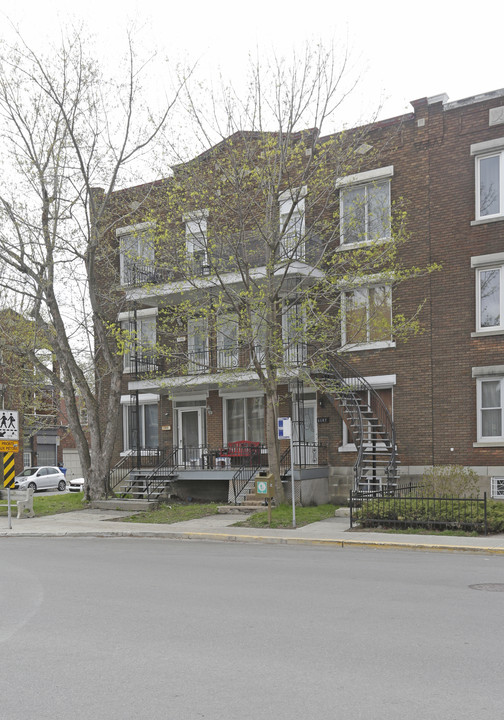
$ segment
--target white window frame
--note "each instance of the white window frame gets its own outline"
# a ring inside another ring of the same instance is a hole
[[[476,378],[477,384],[477,444],[483,444],[490,445],[497,444],[502,445],[504,442],[504,377],[502,376],[489,374],[484,376]],[[495,410],[500,409],[501,419],[501,435],[484,436],[482,426],[483,426],[482,415],[484,409],[491,410]],[[493,408],[482,408],[482,386],[484,382],[500,382],[500,405]]]
[[[491,498],[496,499],[504,499],[504,477],[491,477]]]
[[[392,295],[392,286],[384,282],[376,282],[341,291],[341,349],[345,351],[356,351],[374,349],[394,348],[396,344],[392,336],[392,323],[393,309],[392,304],[393,300]],[[369,290],[378,287],[385,288],[389,297],[390,315],[391,322],[390,339],[386,340],[373,341],[369,340],[370,334],[370,317]],[[366,334],[367,340],[364,342],[347,342],[347,329],[346,322],[348,295],[358,291],[367,293],[366,308]]]
[[[297,328],[298,337],[290,338],[290,323],[289,316],[296,308],[296,302],[289,302],[286,300],[283,305],[282,318],[282,338],[284,349],[284,363],[287,365],[298,364],[299,362],[305,363],[307,359],[307,346],[305,333],[301,332],[301,328]],[[300,322],[302,327],[306,327],[306,308],[300,307]]]
[[[504,218],[504,138],[498,138],[496,139],[474,144],[470,147],[471,156],[475,156],[475,223],[482,223]],[[480,169],[482,161],[493,157],[497,157],[499,162],[499,210],[495,213],[491,213],[481,214],[481,196],[480,189],[481,171]]]
[[[127,276],[128,266],[135,265],[138,260],[142,260],[147,265],[154,265],[155,259],[155,247],[151,236],[154,223],[150,222],[142,223],[117,229],[116,234],[119,244],[120,268],[120,281],[121,285],[127,285],[132,284]],[[131,238],[137,243],[137,255],[133,258],[128,258],[124,252],[124,246],[126,242],[126,238]]]
[[[354,248],[359,246],[366,245],[390,239],[391,235],[391,184],[390,180],[394,173],[394,166],[388,166],[372,170],[354,174],[349,176],[337,179],[335,188],[340,190],[340,249]],[[364,238],[359,241],[345,241],[345,191],[357,186],[365,186],[364,219]],[[386,184],[388,192],[388,210],[389,218],[388,229],[384,236],[377,238],[368,238],[370,221],[369,212],[368,192],[369,188],[377,186],[379,184]]]
[[[157,338],[157,320],[158,308],[148,308],[142,309],[136,311],[137,329],[137,336],[133,338],[134,332],[135,315],[133,311],[120,313],[118,319],[121,323],[123,329],[133,334],[131,344],[127,343],[130,347],[126,348],[123,357],[123,369],[124,373],[135,373],[135,362],[133,356],[136,346],[141,354],[142,352],[142,344],[144,332],[141,325],[149,323],[154,328],[153,339],[150,332],[151,342],[144,348],[146,357],[155,353]]]
[[[222,313],[217,316],[216,330],[217,350],[217,369],[231,369],[236,368],[239,364],[239,322],[237,313]]]
[[[244,435],[247,435],[247,407],[246,400],[253,398],[263,398],[263,405],[264,415],[263,420],[264,424],[263,431],[265,430],[266,424],[266,402],[264,394],[265,393],[253,391],[247,391],[239,393],[224,393],[221,395],[223,408],[223,437],[224,445],[227,446],[228,442],[228,411],[227,400],[243,400]],[[245,441],[249,440],[248,436],[240,439]],[[264,438],[259,442],[264,443]]]
[[[201,270],[201,274],[208,274],[209,270],[208,261],[207,234],[207,226],[208,210],[201,210],[190,213],[183,216],[185,227],[186,253],[194,259],[197,253],[202,254],[198,259],[198,265]]]
[[[489,266],[491,267],[478,268],[476,272],[476,328],[477,332],[482,333],[491,332],[499,330],[504,331],[504,266]],[[482,326],[481,321],[482,319],[481,314],[482,310],[481,295],[481,284],[482,274],[489,271],[499,271],[499,324],[488,326]]]
[[[209,351],[208,328],[208,322],[206,318],[193,318],[188,320],[187,331],[188,374],[202,374],[209,371]],[[195,350],[196,326],[201,324],[202,332],[198,333],[205,338],[204,347],[200,350]],[[191,359],[191,353],[198,353],[198,357]]]
[[[304,186],[300,188],[288,189],[279,195],[279,230],[281,235],[280,240],[280,257],[292,260],[304,260],[305,256],[305,199],[308,187]],[[286,220],[290,214],[287,226],[284,232],[283,231]],[[289,232],[291,227],[295,228],[295,233]]]
[[[142,449],[142,454],[148,454],[155,448],[145,449],[145,406],[157,405],[159,415],[159,405],[160,395],[151,393],[139,394],[138,402],[139,406],[139,410],[143,419],[140,422],[140,446]],[[136,405],[136,399],[131,395],[125,395],[121,397],[121,404],[123,411],[123,453],[120,455],[127,455],[136,452],[136,448],[131,448],[129,441],[129,420],[128,409]],[[159,417],[158,419],[158,447],[160,438]]]

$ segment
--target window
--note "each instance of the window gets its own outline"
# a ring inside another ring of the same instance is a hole
[[[203,318],[193,319],[188,321],[188,373],[193,374],[207,372],[209,364],[208,337],[208,329],[207,320]]]
[[[297,365],[306,363],[307,354],[306,337],[305,329],[306,323],[306,316],[304,308],[298,303],[294,302],[289,304],[285,304],[282,319],[282,328],[284,352],[284,363]]]
[[[491,477],[491,497],[496,499],[500,499],[504,498],[504,477]]]
[[[245,440],[264,443],[264,397],[262,396],[231,398],[225,401],[226,419],[225,427],[227,443]]]
[[[150,223],[142,223],[141,225],[120,229],[116,233],[119,238],[120,248],[120,274],[121,284],[125,285],[138,284],[152,282],[155,276],[154,258],[155,252]]]
[[[238,342],[238,316],[234,314],[219,315],[217,319],[217,367],[220,369],[230,369],[238,366],[239,355]]]
[[[305,231],[305,205],[306,187],[301,188],[290,189],[281,194],[279,198],[280,212],[280,253],[282,257],[294,260],[303,260],[305,255],[304,239]]]
[[[204,275],[210,272],[207,249],[207,211],[200,211],[184,216],[185,224],[186,250],[191,259],[193,270],[197,275]]]
[[[503,441],[503,408],[502,404],[503,392],[503,378],[492,377],[491,379],[479,379],[477,385],[478,429],[478,442]]]
[[[502,286],[504,266],[499,267],[480,269],[477,272],[477,330],[479,331],[504,329],[504,315]]]
[[[390,347],[395,346],[391,335],[392,313],[392,296],[391,287],[384,285],[375,285],[377,286],[364,287],[342,293],[342,344],[345,350]]]
[[[338,180],[336,186],[340,191],[340,239],[342,244],[353,244],[361,242],[370,242],[390,237],[391,231],[391,213],[390,178],[393,174],[393,166],[383,168],[356,174]]]
[[[159,445],[158,416],[158,410],[159,396],[149,394],[139,395],[138,404],[138,418],[136,400],[133,396],[128,395],[121,398],[121,402],[123,405],[123,423],[124,435],[123,439],[125,451],[137,450],[138,446],[142,449],[157,449]]]
[[[124,361],[124,372],[128,373],[141,372],[155,369],[156,357],[156,316],[152,314],[152,310],[138,310],[136,320],[131,312],[128,319],[122,323],[122,327],[126,334]],[[144,314],[149,312],[149,316]]]
[[[471,154],[475,155],[476,199],[476,221],[487,220],[504,216],[504,137],[471,145]]]

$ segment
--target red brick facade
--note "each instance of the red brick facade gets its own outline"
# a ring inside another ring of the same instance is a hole
[[[369,127],[366,142],[379,149],[378,157],[370,153],[370,164],[363,159],[360,172],[393,165],[391,181],[392,208],[405,204],[409,239],[399,252],[406,267],[424,268],[436,262],[442,269],[405,282],[393,290],[393,312],[411,316],[421,306],[418,317],[423,332],[391,347],[345,352],[345,357],[372,384],[377,377],[383,386],[392,387],[393,411],[403,478],[420,475],[424,466],[455,463],[476,468],[485,485],[492,476],[504,475],[504,438],[478,443],[477,377],[504,377],[504,330],[477,334],[476,268],[504,264],[496,255],[504,252],[504,208],[487,222],[476,222],[476,163],[479,151],[471,146],[496,140],[493,147],[504,150],[504,90],[452,103],[442,96],[414,101],[412,113]],[[344,451],[342,422],[334,406],[318,406],[318,441],[327,445],[329,465],[333,468],[335,488],[339,478],[348,477],[355,457],[350,448]],[[215,387],[206,390],[206,443],[215,448],[223,444],[223,396]],[[160,387],[152,391],[159,394],[159,445],[171,446],[174,441],[174,410],[167,390]],[[117,194],[118,208],[137,197],[135,187]],[[163,206],[162,183],[153,188],[151,208]],[[280,413],[292,414],[287,386],[282,394]],[[132,391],[131,377],[125,374],[122,387],[125,396]],[[146,218],[142,209],[128,219],[128,225]],[[481,258],[472,268],[472,259],[493,254],[486,264]],[[118,455],[124,448],[122,435],[117,442]]]

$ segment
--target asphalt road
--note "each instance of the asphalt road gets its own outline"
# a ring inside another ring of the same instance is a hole
[[[504,716],[503,680],[503,627],[504,592],[470,589],[471,584],[504,583],[504,561],[501,557],[386,551],[141,539],[8,538],[3,540],[0,558],[0,658],[0,716],[8,720],[144,720],[255,720],[340,719],[400,720],[499,718]]]

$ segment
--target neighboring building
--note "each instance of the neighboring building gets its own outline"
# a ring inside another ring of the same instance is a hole
[[[0,404],[2,408],[18,411],[20,424],[19,451],[15,457],[16,472],[20,472],[24,467],[50,465],[55,465],[62,460],[60,445],[62,430],[59,415],[59,395],[47,378],[27,357],[22,355],[15,347],[18,343],[17,336],[29,337],[30,322],[11,310],[3,310],[0,315]],[[43,347],[34,351],[39,361],[52,369],[53,361],[52,353]]]
[[[320,374],[299,371],[310,364],[310,350],[304,345],[296,306],[286,294],[283,315],[286,360],[284,376],[279,375],[280,416],[292,416],[297,423],[296,476],[303,501],[345,498],[352,484],[374,485],[397,480],[395,446],[400,463],[401,480],[419,477],[426,466],[456,463],[476,469],[483,488],[504,494],[504,167],[504,89],[451,103],[444,95],[412,101],[413,112],[366,128],[357,171],[348,170],[333,183],[331,200],[341,216],[336,242],[341,253],[354,253],[374,239],[388,236],[395,207],[404,202],[410,239],[398,251],[404,266],[425,268],[437,262],[443,269],[391,287],[383,275],[342,290],[336,334],[340,348],[333,356],[332,394],[321,389]],[[117,320],[132,331],[133,342],[125,356],[121,435],[117,441],[117,458],[129,458],[131,478],[138,460],[154,468],[153,456],[164,461],[164,473],[189,495],[227,497],[229,482],[238,477],[244,451],[254,471],[268,460],[263,450],[253,459],[255,443],[265,444],[265,398],[250,362],[262,354],[260,327],[244,345],[240,319],[221,311],[211,323],[207,315],[185,319],[184,303],[191,293],[212,285],[214,259],[209,257],[209,246],[219,244],[218,232],[212,234],[212,208],[201,204],[175,216],[168,198],[174,178],[151,185],[147,202],[142,200],[146,188],[132,188],[114,193],[119,215],[127,213],[128,220],[116,222],[109,241],[118,249],[117,271],[126,302]],[[293,189],[278,197],[278,216],[283,227],[284,252],[297,262],[300,275],[310,266],[309,222],[304,203],[309,187],[293,197]],[[166,243],[179,242],[181,255],[189,257],[200,281],[181,287],[180,268],[162,263],[163,243],[151,240],[157,220],[164,214],[180,231],[167,236]],[[418,319],[424,331],[402,342],[385,329],[393,314],[413,315],[421,305]],[[179,332],[162,339],[161,317],[179,308]],[[157,347],[161,340],[173,348],[164,365]],[[285,452],[283,474],[289,475]],[[259,249],[251,242],[248,253]],[[354,476],[355,462],[362,464]],[[257,267],[264,261],[258,252]]]

